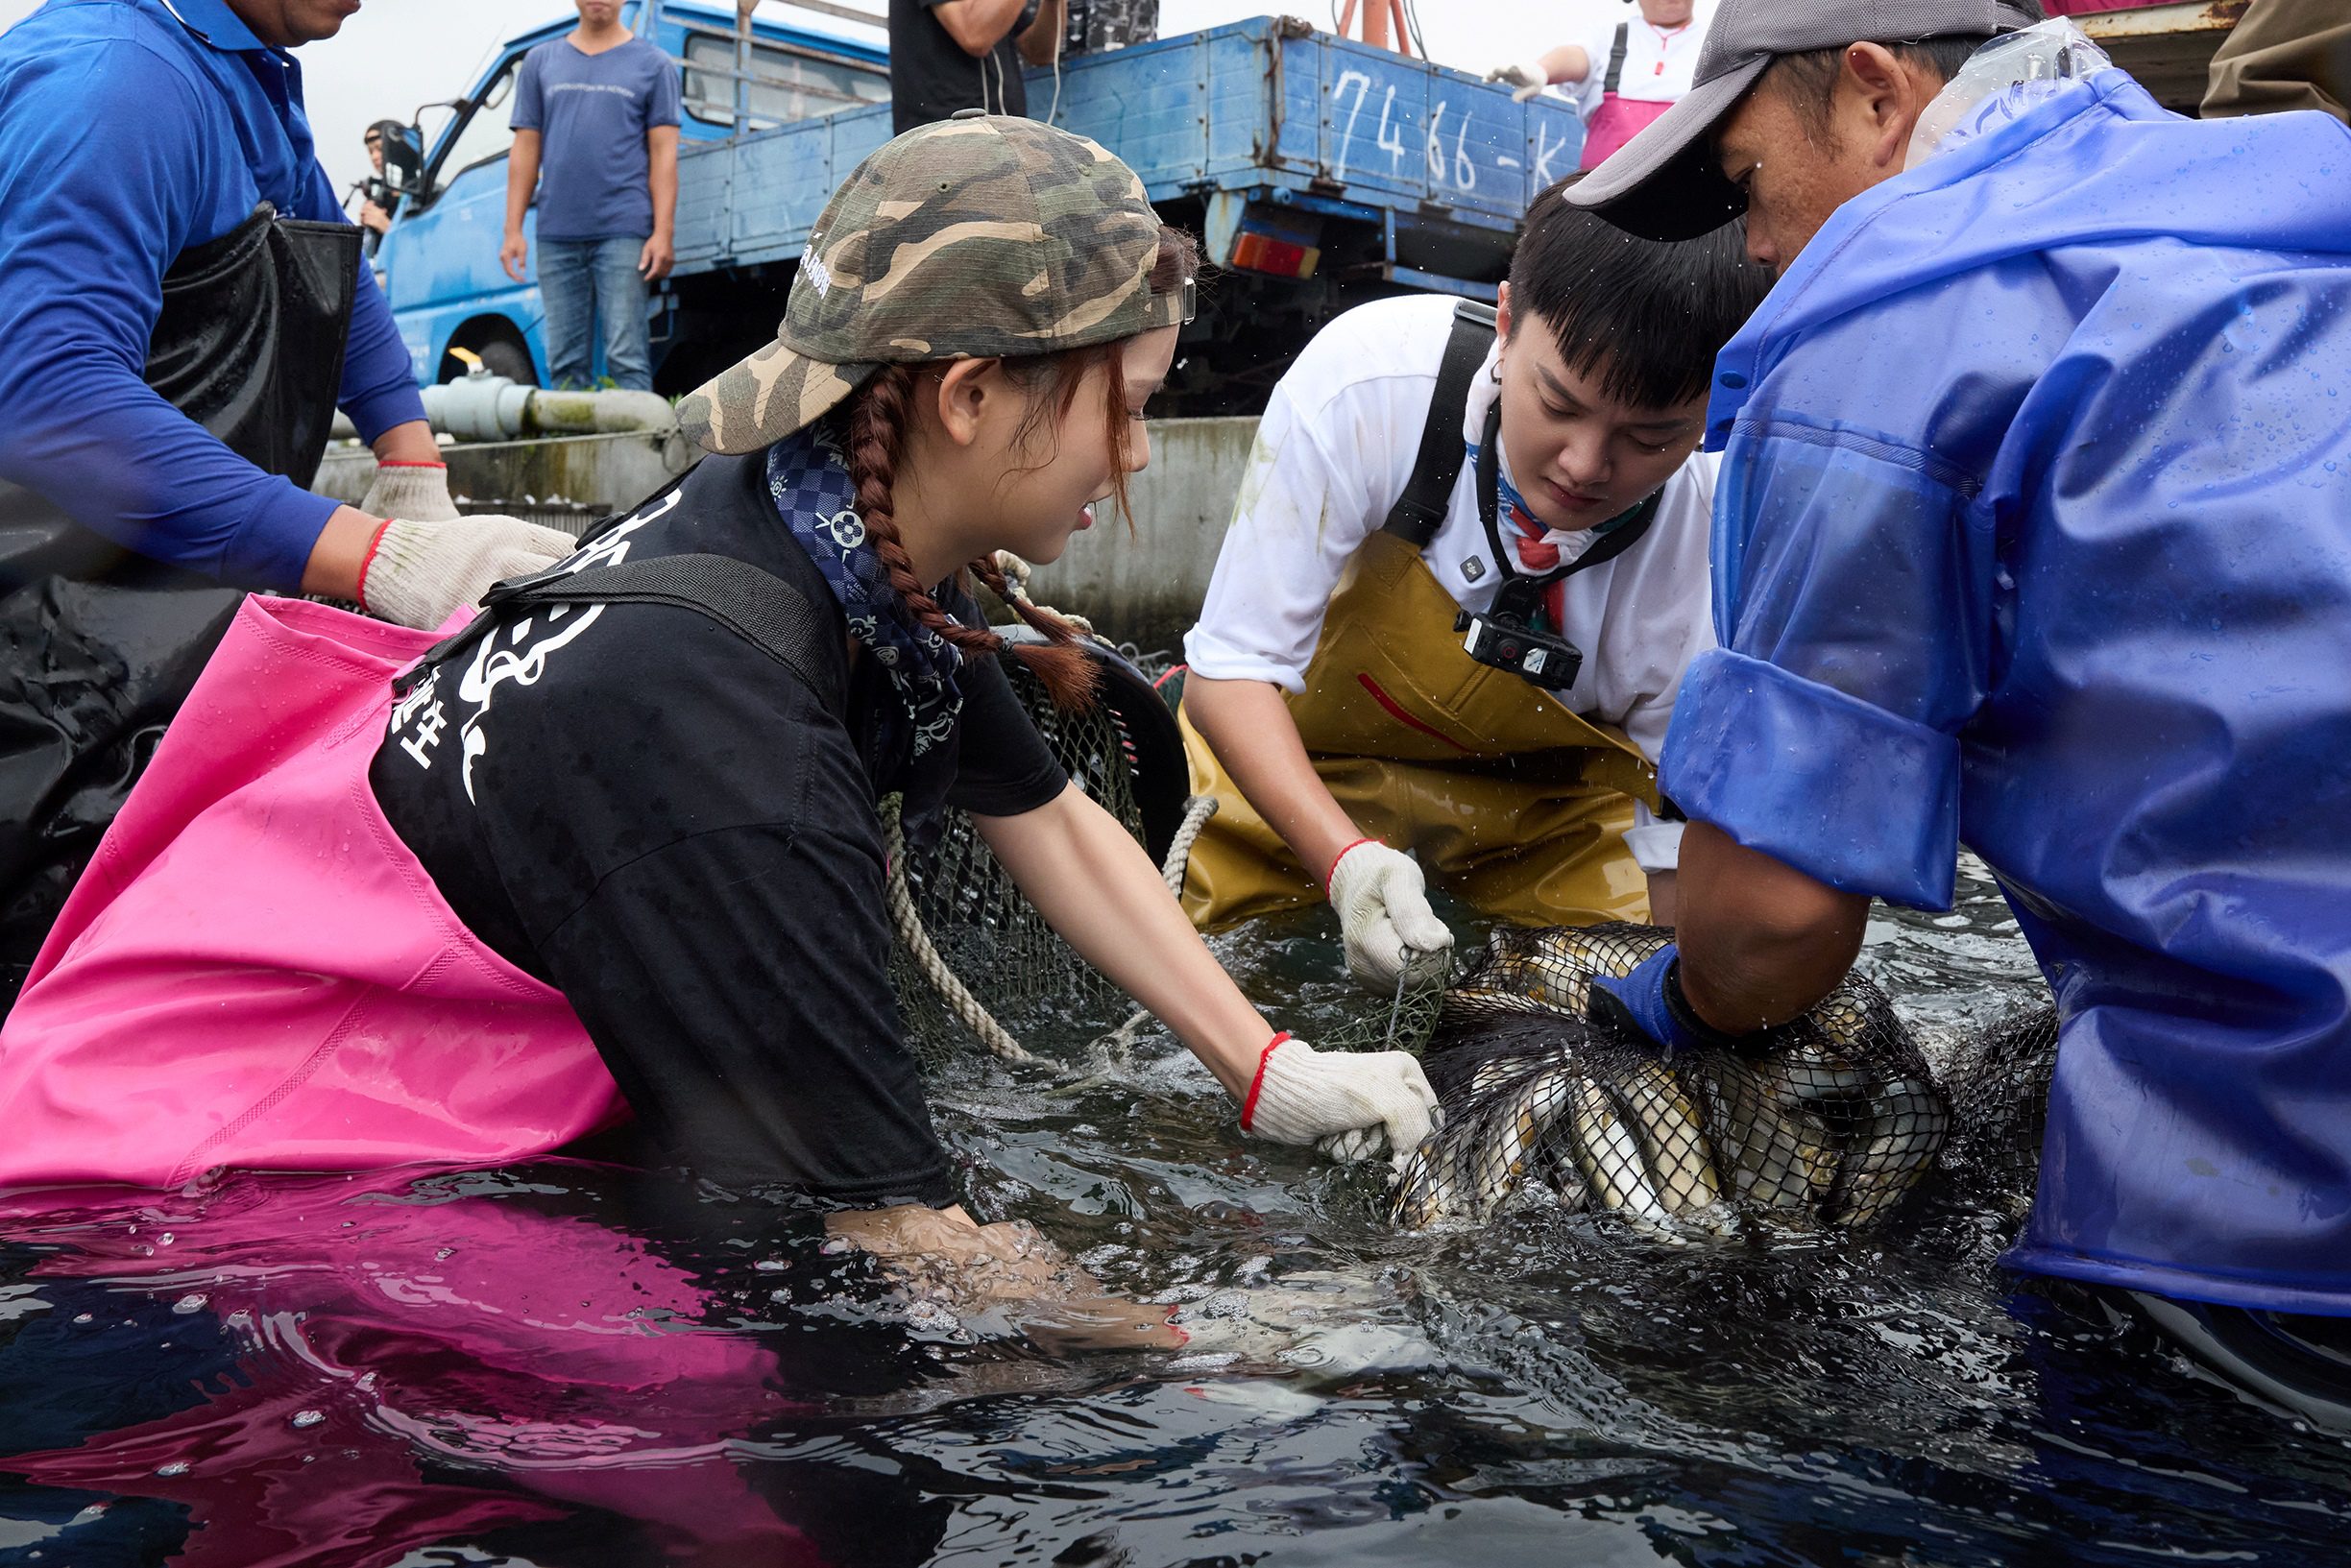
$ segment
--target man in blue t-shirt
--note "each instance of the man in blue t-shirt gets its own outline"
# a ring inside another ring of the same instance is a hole
[[[680,92],[678,68],[656,45],[634,37],[618,21],[618,0],[575,0],[581,23],[570,35],[533,48],[521,66],[515,102],[502,264],[516,282],[525,281],[524,215],[538,188],[539,279],[545,309],[545,341],[550,379],[555,386],[587,386],[591,381],[592,329],[600,317],[607,374],[622,389],[651,390],[644,292],[672,266]]]

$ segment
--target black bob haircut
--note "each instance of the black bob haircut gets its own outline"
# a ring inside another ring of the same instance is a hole
[[[1531,204],[1509,273],[1514,334],[1529,317],[1539,318],[1554,336],[1563,361],[1578,376],[1596,376],[1605,396],[1635,406],[1660,410],[1677,406],[1708,390],[1716,355],[1760,302],[1774,282],[1771,272],[1746,260],[1742,223],[1735,221],[1692,240],[1663,243],[1637,237],[1563,200],[1563,192],[1582,176],[1575,174],[1544,189]]]

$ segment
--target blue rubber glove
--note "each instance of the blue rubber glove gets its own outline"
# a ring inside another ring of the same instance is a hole
[[[1746,1041],[1707,1025],[1690,1007],[1680,987],[1678,944],[1668,944],[1622,977],[1601,977],[1594,978],[1588,1005],[1588,1018],[1627,1032],[1637,1032],[1670,1052],[1741,1049]]]
[[[1695,1049],[1695,1042],[1685,1039],[1665,1001],[1664,988],[1669,971],[1678,958],[1678,944],[1668,944],[1622,977],[1598,977],[1593,980],[1588,1014],[1597,1021],[1628,1025],[1669,1050]]]

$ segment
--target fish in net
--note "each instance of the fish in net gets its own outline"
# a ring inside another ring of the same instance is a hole
[[[1738,1208],[1765,1209],[1821,1223],[1862,1226],[1887,1213],[1935,1161],[1950,1124],[1946,1103],[1915,1042],[1879,990],[1853,976],[1812,1010],[1734,1051],[1662,1052],[1651,1042],[1628,1039],[1584,1016],[1594,977],[1624,975],[1672,939],[1660,928],[1608,924],[1588,928],[1501,929],[1443,997],[1423,1062],[1445,1113],[1442,1126],[1410,1158],[1394,1194],[1394,1217],[1408,1227],[1484,1218],[1534,1183],[1565,1207],[1607,1209],[1660,1227],[1689,1220],[1715,1225]]]
[[[921,947],[928,945],[962,988],[989,1013],[1025,1014],[1050,1001],[1059,1013],[1112,1018],[1132,1006],[1123,992],[1070,948],[1028,903],[964,812],[950,809],[933,845],[904,859],[902,881],[920,931],[909,942],[903,924],[890,962],[892,981],[909,1036],[932,1063],[966,1051],[976,1040],[1011,1056],[987,1037],[988,1023],[949,999]],[[1183,824],[1187,775],[1181,737],[1173,713],[1133,661],[1097,639],[1082,644],[1100,670],[1099,701],[1079,712],[1057,710],[1037,679],[1016,659],[1003,662],[1015,693],[1071,779],[1133,834],[1158,863]],[[998,627],[1009,642],[1039,639],[1030,628]]]

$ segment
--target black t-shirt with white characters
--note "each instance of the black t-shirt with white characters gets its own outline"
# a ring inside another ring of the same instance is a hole
[[[914,760],[903,704],[876,661],[856,662],[842,723],[800,679],[720,624],[690,609],[636,604],[556,607],[514,615],[469,652],[431,671],[397,707],[369,776],[384,813],[461,921],[495,952],[566,994],[647,1133],[671,1156],[723,1181],[778,1182],[848,1203],[951,1202],[948,1172],[888,984],[884,854],[875,800],[904,790],[909,839],[920,843],[948,804],[983,815],[1014,815],[1051,803],[1067,780],[993,659],[967,662],[957,678],[965,699],[956,736]],[[578,567],[697,551],[734,556],[792,584],[845,629],[822,577],[776,515],[756,455],[711,458],[572,559]],[[948,608],[976,621],[977,608],[957,597]]]

